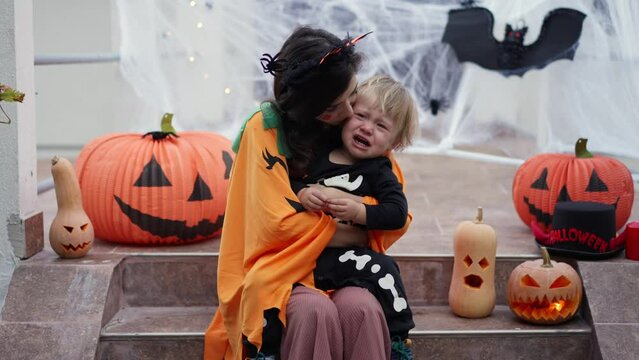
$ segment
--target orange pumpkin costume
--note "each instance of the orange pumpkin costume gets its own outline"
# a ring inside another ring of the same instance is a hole
[[[205,334],[205,360],[242,360],[242,335],[246,336],[249,342],[260,348],[262,341],[263,311],[272,308],[280,308],[279,319],[286,327],[286,308],[293,284],[298,283],[314,289],[312,273],[315,266],[315,260],[330,241],[336,230],[334,219],[322,213],[304,211],[290,185],[286,162],[288,151],[281,129],[281,120],[270,103],[266,102],[247,121],[234,145],[239,147],[232,169],[218,263],[218,290],[219,306],[211,323]],[[382,253],[406,232],[411,219],[410,214],[405,227],[395,231],[369,231],[371,249]],[[400,182],[404,183],[403,175],[391,155],[394,171]],[[364,199],[371,204],[374,199]]]

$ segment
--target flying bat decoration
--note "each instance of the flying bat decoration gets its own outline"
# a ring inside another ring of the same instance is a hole
[[[529,45],[523,45],[528,27],[523,27],[515,30],[510,24],[506,25],[504,41],[500,42],[494,38],[493,33],[494,20],[493,15],[488,9],[481,7],[465,7],[465,8],[450,10],[442,41],[451,45],[460,62],[473,62],[484,68],[497,71],[506,76],[515,75],[521,76],[529,70],[534,69],[542,69],[551,62],[562,59],[573,59],[577,48],[582,29],[583,22],[586,15],[579,11],[567,8],[560,8],[550,11],[544,19],[540,33],[536,41]]]

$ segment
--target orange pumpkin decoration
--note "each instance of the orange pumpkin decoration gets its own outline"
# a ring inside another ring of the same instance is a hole
[[[619,161],[615,159],[603,156],[593,156],[587,149],[587,139],[580,138],[575,144],[575,155],[567,154],[540,154],[529,159],[519,167],[515,175],[512,188],[513,201],[517,212],[522,221],[530,228],[532,220],[536,222],[543,231],[550,231],[555,204],[564,201],[589,201],[614,205],[616,209],[616,230],[620,229],[627,221],[631,212],[634,196],[634,186],[632,176],[628,168]]]
[[[454,262],[453,271],[449,293],[449,306],[456,315],[469,318],[482,318],[491,314],[495,305],[496,296],[494,280],[496,253],[496,235],[494,230],[490,225],[483,223],[483,209],[478,207],[475,221],[463,221],[457,226],[454,236]]]
[[[228,183],[233,158],[230,140],[211,132],[183,132],[178,135],[171,125],[172,114],[165,114],[162,123],[162,131],[148,133],[143,135],[131,133],[111,134],[95,139],[83,148],[76,163],[79,181],[82,192],[84,208],[94,224],[96,237],[114,242],[138,244],[180,244],[204,240],[220,234],[223,223]]]
[[[569,264],[552,261],[545,247],[541,247],[543,259],[527,261],[519,265],[512,271],[508,281],[507,296],[509,307],[517,316],[526,321],[538,324],[557,324],[568,320],[573,317],[579,308],[582,297],[582,282],[577,272]]]

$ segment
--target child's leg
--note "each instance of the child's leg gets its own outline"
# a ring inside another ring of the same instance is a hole
[[[378,253],[366,248],[327,248],[318,259],[316,268],[314,272],[316,286],[322,290],[338,289],[347,286],[357,286],[369,290],[377,299],[381,305],[387,321],[391,337],[399,336],[404,340],[408,335],[408,331],[415,326],[412,317],[412,313],[408,305],[406,294],[397,263],[389,256]]]

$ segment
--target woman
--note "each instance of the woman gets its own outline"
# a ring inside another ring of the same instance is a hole
[[[351,116],[357,82],[356,75],[361,59],[352,47],[359,38],[342,40],[325,31],[304,27],[295,30],[274,58],[267,55],[263,59],[264,70],[274,75],[274,101],[263,103],[258,111],[249,118],[235,144],[237,154],[231,176],[218,267],[218,285],[219,307],[205,337],[205,358],[233,360],[248,358],[317,359],[387,359],[390,347],[386,323],[380,306],[374,297],[364,289],[350,287],[338,290],[331,298],[314,289],[312,274],[316,259],[326,246],[368,246],[381,253],[404,233],[408,225],[403,230],[365,233],[350,226],[338,225],[324,213],[305,212],[290,186],[289,174],[303,174],[318,148],[334,144],[339,135],[338,125]],[[397,168],[398,179],[403,182],[403,177]]]

